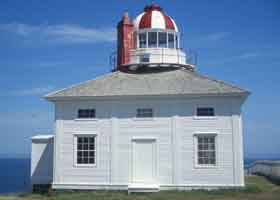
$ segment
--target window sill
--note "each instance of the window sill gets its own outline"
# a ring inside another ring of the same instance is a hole
[[[96,164],[75,164],[74,167],[79,168],[89,168],[96,167]]]
[[[217,116],[193,116],[193,119],[196,120],[217,120],[218,119]]]
[[[216,165],[195,165],[194,169],[216,169],[219,167]]]
[[[144,118],[146,117],[140,118],[134,117],[133,120],[136,121],[152,121],[156,120],[152,117],[148,117]]]
[[[98,119],[94,118],[75,118],[74,121],[98,121]]]

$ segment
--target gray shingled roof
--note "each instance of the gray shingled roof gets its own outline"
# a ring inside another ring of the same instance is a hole
[[[248,91],[232,85],[203,76],[185,69],[179,69],[159,72],[141,73],[130,73],[118,71],[110,73],[97,77],[96,79],[87,81],[49,94],[44,97],[50,100],[64,97],[94,97],[117,96],[154,95],[195,95],[204,94],[208,95],[231,94],[237,94],[244,95],[248,94]]]

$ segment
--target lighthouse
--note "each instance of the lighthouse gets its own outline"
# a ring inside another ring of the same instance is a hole
[[[244,187],[242,128],[242,106],[249,94],[247,90],[232,85],[198,73],[195,65],[189,61],[189,52],[185,53],[181,47],[181,35],[175,21],[157,4],[148,5],[133,21],[129,19],[128,13],[124,14],[117,26],[118,33],[117,50],[117,62],[112,71],[91,79],[45,95],[45,99],[53,103],[55,110],[55,135],[40,135],[32,137],[31,182],[34,188],[49,185],[54,189],[89,190],[123,190],[130,192],[156,192],[162,190],[178,190]]]
[[[117,53],[117,63],[116,70],[135,70],[143,68],[160,67],[183,67],[194,71],[195,65],[186,62],[186,54],[181,48],[180,33],[175,21],[163,11],[159,5],[153,4],[145,7],[143,12],[138,15],[134,20],[130,20],[127,12],[125,12],[117,27],[118,32]]]

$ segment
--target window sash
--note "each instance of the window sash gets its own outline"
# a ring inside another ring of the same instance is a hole
[[[201,108],[197,108],[197,112],[196,115],[199,116],[215,116],[214,108],[210,107],[199,107]]]
[[[150,48],[157,47],[157,32],[148,32],[148,47]]]
[[[216,137],[214,136],[197,136],[197,164],[200,165],[216,165]]]
[[[175,46],[174,34],[172,33],[168,33],[168,48],[174,48]]]
[[[146,32],[142,33],[139,33],[139,48],[146,48],[147,44],[147,39]]]
[[[96,113],[95,109],[79,109],[78,112],[78,118],[94,118],[96,117]]]
[[[76,144],[76,164],[79,165],[92,165],[96,164],[96,136],[76,136],[77,141]]]
[[[146,108],[140,109],[142,108],[138,109],[137,108],[137,112],[136,117],[139,118],[149,118],[153,117],[153,110],[150,108]]]
[[[166,48],[167,46],[167,33],[165,32],[158,32],[158,47]]]

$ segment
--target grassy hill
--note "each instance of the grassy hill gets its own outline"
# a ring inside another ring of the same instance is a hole
[[[266,178],[256,176],[246,177],[246,187],[243,189],[217,190],[207,191],[200,190],[188,191],[163,191],[156,193],[147,194],[143,193],[139,194],[131,194],[129,195],[125,192],[112,192],[108,191],[86,192],[79,192],[75,191],[71,192],[59,192],[51,191],[46,194],[22,194],[16,195],[0,196],[0,200],[55,200],[240,200],[244,199],[249,200],[280,200],[280,186],[269,182]]]

